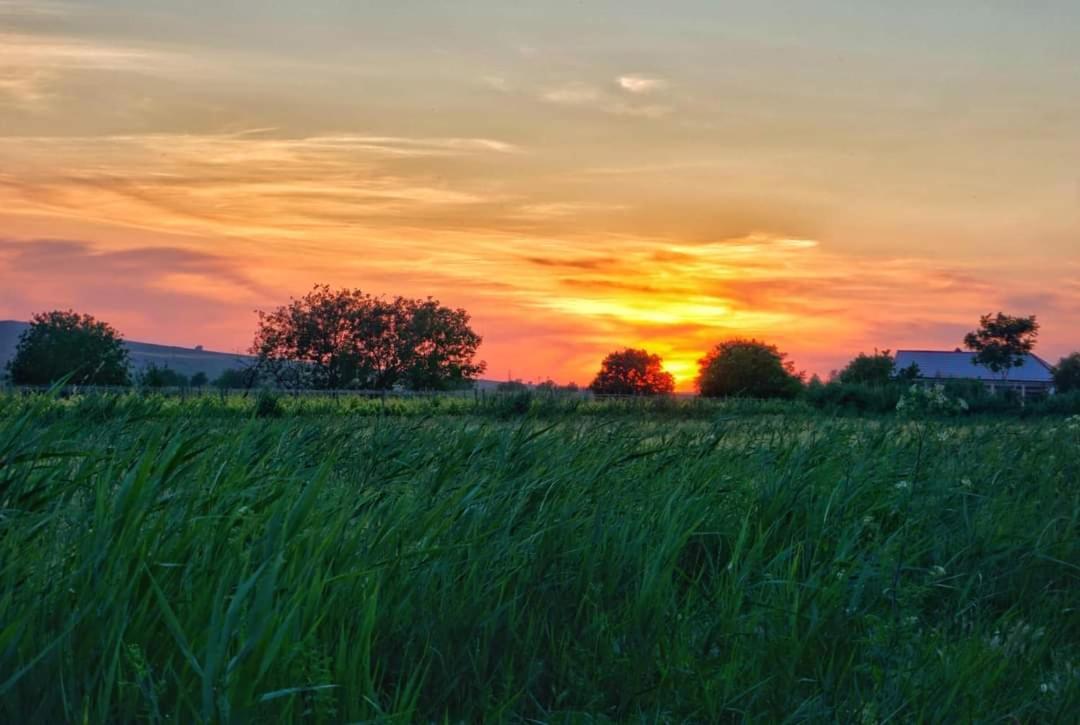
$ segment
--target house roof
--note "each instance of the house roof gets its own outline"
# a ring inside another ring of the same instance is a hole
[[[897,350],[895,357],[895,369],[900,370],[908,367],[913,363],[918,365],[920,378],[938,378],[971,379],[990,381],[1000,381],[1002,376],[981,365],[975,364],[972,352],[958,351]],[[1050,383],[1053,379],[1051,366],[1034,354],[1024,355],[1023,365],[1008,370],[1008,380],[1014,382],[1027,382]]]

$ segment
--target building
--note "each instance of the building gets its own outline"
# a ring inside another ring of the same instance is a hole
[[[1006,390],[1016,390],[1022,397],[1043,396],[1053,392],[1053,375],[1051,366],[1033,353],[1025,355],[1021,366],[1008,369],[1006,375],[994,372],[984,366],[975,363],[973,353],[958,350],[954,351],[898,350],[895,356],[895,370],[902,371],[914,364],[919,368],[915,380],[921,382],[944,382],[950,380],[977,380],[983,382],[991,392]]]

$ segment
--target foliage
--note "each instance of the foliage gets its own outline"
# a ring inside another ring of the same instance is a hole
[[[954,415],[969,412],[969,405],[964,398],[948,395],[946,388],[943,384],[927,385],[913,384],[900,398],[896,405],[896,412],[909,416],[919,417],[929,415]]]
[[[518,722],[877,722],[1068,722],[1080,696],[1080,623],[1075,616],[1080,510],[1074,484],[1080,450],[1080,420],[965,424],[778,416],[653,423],[651,416],[500,423],[443,417],[356,420],[339,414],[261,420],[214,417],[217,395],[168,408],[163,397],[130,395],[95,425],[87,425],[81,400],[13,396],[0,402],[0,477],[6,502],[0,532],[0,719],[7,722]],[[672,399],[607,401],[606,406],[681,405]],[[730,409],[727,401],[694,401],[686,405]]]
[[[214,381],[214,386],[223,390],[247,390],[254,386],[258,381],[258,368],[254,366],[249,367],[228,369],[224,370]]]
[[[197,388],[204,387],[209,384],[209,376],[204,372],[200,371],[192,375],[190,381],[190,386]]]
[[[918,364],[914,362],[895,372],[895,380],[902,382],[911,382],[916,380],[921,376],[921,371]]]
[[[982,315],[978,329],[967,334],[964,339],[965,346],[975,353],[972,361],[1006,377],[1010,368],[1022,366],[1026,354],[1032,351],[1038,336],[1039,326],[1035,316],[1025,317],[1014,317],[999,312],[995,315]]]
[[[529,386],[520,379],[515,379],[513,380],[501,381],[496,386],[496,391],[500,393],[515,393],[528,391]]]
[[[642,349],[627,348],[608,354],[602,362],[600,370],[590,385],[592,392],[603,395],[658,395],[669,394],[674,391],[674,377],[664,370],[661,357]]]
[[[281,417],[285,414],[285,410],[280,400],[280,396],[276,393],[267,389],[261,389],[255,403],[254,414],[256,418],[277,418]]]
[[[140,371],[138,375],[138,382],[140,386],[150,388],[181,387],[188,387],[189,381],[187,377],[171,369],[167,366],[161,366],[151,363]]]
[[[464,310],[442,307],[436,299],[378,298],[354,289],[331,290],[328,286],[316,286],[310,293],[270,312],[259,312],[259,327],[252,348],[262,368],[270,373],[281,386],[300,388],[335,389],[348,388],[386,390],[399,386],[415,390],[435,390],[466,387],[486,366],[473,360],[482,338],[469,327],[469,316]]]
[[[733,396],[759,398],[793,398],[800,392],[802,386],[800,376],[795,373],[793,364],[774,346],[756,340],[737,338],[720,343],[698,362],[699,374],[696,384],[701,395],[707,397],[718,397]]]
[[[1054,368],[1054,385],[1058,393],[1067,393],[1080,391],[1080,352],[1075,352],[1062,358]]]
[[[853,384],[876,385],[881,386],[890,384],[893,380],[895,363],[890,350],[885,350],[880,352],[876,351],[871,355],[860,353],[837,375],[839,382],[847,384]]]
[[[895,382],[885,385],[858,383],[845,383],[838,380],[823,384],[820,380],[812,380],[805,388],[803,398],[814,407],[834,412],[872,413],[879,414],[889,413],[894,411],[906,387]]]
[[[7,364],[12,383],[23,385],[45,385],[54,383],[69,375],[69,383],[81,385],[126,385],[130,384],[128,352],[118,332],[107,323],[95,320],[92,316],[58,310],[34,315],[29,327],[21,334],[13,359]]]

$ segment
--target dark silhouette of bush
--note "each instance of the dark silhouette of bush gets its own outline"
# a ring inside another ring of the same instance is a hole
[[[255,401],[254,414],[256,418],[280,418],[285,414],[285,410],[278,395],[272,391],[264,389],[259,391],[259,394]]]
[[[186,387],[190,384],[187,377],[165,366],[160,366],[152,363],[141,370],[138,376],[138,383],[141,387],[150,388],[163,388]]]
[[[801,376],[795,373],[793,364],[776,347],[757,340],[738,338],[720,343],[699,361],[699,375],[696,382],[700,395],[707,397],[794,398],[802,389]]]
[[[1075,352],[1062,358],[1055,367],[1053,375],[1056,392],[1060,394],[1080,391],[1080,352]]]
[[[890,350],[876,351],[872,354],[860,353],[844,367],[837,376],[838,381],[846,384],[887,385],[893,380],[895,367],[894,358]]]
[[[661,357],[641,349],[628,348],[623,350],[610,353],[602,362],[600,370],[589,387],[592,392],[603,395],[654,395],[669,394],[674,391],[674,379],[671,374],[663,370]]]
[[[73,384],[88,385],[125,386],[130,384],[128,352],[118,332],[108,324],[75,312],[58,310],[34,315],[28,329],[21,334],[14,356],[7,366],[11,380],[14,384],[33,385],[51,384],[70,376],[67,381]]]
[[[248,367],[229,369],[225,370],[214,380],[213,385],[222,390],[236,389],[237,390],[247,390],[254,386],[258,380],[258,369],[252,365]]]

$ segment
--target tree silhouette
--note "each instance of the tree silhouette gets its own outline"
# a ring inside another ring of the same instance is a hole
[[[1080,391],[1080,352],[1075,352],[1062,358],[1054,368],[1054,383],[1056,391],[1060,393],[1064,393]]]
[[[442,307],[436,299],[378,298],[354,289],[331,290],[328,286],[316,286],[307,295],[271,312],[259,312],[259,327],[251,349],[261,368],[286,387],[388,389],[398,386],[431,391],[468,385],[486,366],[472,361],[482,338],[469,327],[469,316],[464,310]]]
[[[128,352],[118,332],[107,323],[95,320],[92,316],[59,310],[34,315],[29,327],[21,334],[13,359],[7,364],[12,383],[29,385],[53,383],[70,374],[69,382],[73,384],[116,385],[130,385]]]
[[[802,384],[800,376],[795,373],[793,365],[775,346],[751,339],[734,339],[720,343],[699,361],[699,373],[697,384],[700,394],[705,397],[735,396],[761,398],[790,398],[798,394]]]
[[[627,349],[611,353],[602,361],[601,368],[590,386],[593,393],[611,395],[647,395],[670,394],[674,389],[674,377],[662,369],[662,358],[643,349]]]
[[[988,314],[981,316],[979,328],[965,335],[964,343],[967,348],[975,353],[972,363],[982,365],[1007,379],[1010,368],[1022,366],[1026,355],[1033,350],[1038,335],[1039,325],[1035,316],[1023,317],[1014,317],[999,312],[995,315]]]
[[[879,352],[875,350],[872,355],[861,353],[849,362],[845,368],[838,374],[838,380],[843,383],[853,383],[880,386],[888,384],[893,378],[894,372],[894,359],[889,349]]]

